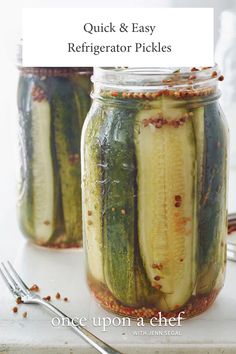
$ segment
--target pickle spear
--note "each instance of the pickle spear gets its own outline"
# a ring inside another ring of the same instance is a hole
[[[137,162],[138,210],[139,245],[145,269],[152,286],[160,291],[163,295],[160,305],[160,310],[172,310],[185,304],[191,296],[196,282],[197,225],[196,208],[196,157],[195,138],[193,133],[192,114],[183,106],[176,108],[172,99],[162,98],[158,107],[153,102],[153,109],[140,111],[136,118],[140,126],[140,131],[135,138]]]

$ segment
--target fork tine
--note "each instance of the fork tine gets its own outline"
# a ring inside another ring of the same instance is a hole
[[[26,293],[25,289],[21,287],[13,277],[12,275],[7,268],[3,262],[2,263],[1,262],[2,266],[2,267],[4,270],[5,275],[8,280],[8,282],[10,282],[13,289],[14,294],[16,295],[18,292],[18,296],[20,296],[20,293],[26,294]]]
[[[14,293],[14,290],[11,284],[8,280],[1,268],[0,266],[0,273],[3,279],[11,293],[15,294]]]
[[[3,262],[1,262],[2,267],[4,271],[4,273],[8,281],[11,285],[13,289],[13,291],[17,290],[18,288],[18,286],[14,279],[8,270]]]
[[[20,285],[21,289],[22,287],[24,291],[28,291],[29,290],[28,286],[27,286],[19,275],[16,271],[14,267],[12,265],[10,261],[7,261],[7,262],[9,266],[9,267],[14,275],[17,281],[19,287]]]

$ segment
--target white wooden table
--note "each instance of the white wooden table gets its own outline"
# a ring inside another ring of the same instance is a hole
[[[13,211],[14,199],[10,198],[8,203],[1,207],[0,220],[0,260],[10,259],[14,263],[17,269],[28,284],[37,283],[41,289],[41,294],[55,296],[57,291],[70,299],[68,303],[54,299],[53,302],[72,317],[85,317],[87,321],[87,326],[92,332],[124,353],[146,354],[179,353],[231,353],[236,354],[236,263],[228,263],[226,283],[215,304],[204,314],[182,323],[182,327],[173,329],[180,331],[182,335],[160,335],[160,331],[164,331],[164,327],[152,327],[148,325],[140,329],[134,322],[131,327],[126,328],[110,326],[107,332],[103,332],[101,328],[92,326],[91,321],[92,317],[99,318],[114,317],[99,307],[90,295],[85,283],[83,260],[83,251],[76,250],[58,251],[48,250],[33,246],[25,241],[19,231],[15,219],[15,215]],[[51,315],[44,310],[37,306],[21,305],[18,314],[13,314],[12,308],[15,304],[8,290],[0,278],[0,353],[46,353],[53,354],[96,353],[92,349],[71,331],[67,328],[54,328],[51,323]],[[24,319],[22,315],[24,311],[28,311],[28,318]]]

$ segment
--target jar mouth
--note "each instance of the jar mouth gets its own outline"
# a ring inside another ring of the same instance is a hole
[[[169,67],[165,68],[153,67],[148,68],[136,67],[104,67],[94,68],[94,74],[91,79],[94,84],[94,90],[92,94],[92,98],[110,98],[136,100],[155,100],[163,96],[167,96],[179,100],[186,99],[195,101],[198,99],[206,101],[215,100],[221,95],[218,89],[218,80],[221,81],[225,78],[220,73],[217,63],[213,67],[187,68],[188,67],[177,68]]]
[[[93,71],[92,67],[27,67],[17,66],[20,71],[22,75],[35,75],[41,77],[64,77],[77,75],[87,75],[91,76],[93,72]]]
[[[92,77],[92,82],[96,84],[97,83],[107,87],[118,87],[120,86],[128,88],[129,86],[133,86],[133,88],[148,87],[162,88],[167,87],[183,87],[203,84],[208,85],[216,81],[220,76],[218,65],[216,64],[212,67],[204,67],[196,68],[184,67],[180,68],[174,67],[169,67],[165,68],[155,67],[146,68],[142,67],[102,67],[94,68],[94,74]]]

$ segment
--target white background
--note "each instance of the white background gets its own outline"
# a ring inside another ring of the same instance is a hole
[[[69,254],[66,260],[60,252],[55,252],[53,257],[48,251],[31,247],[27,244],[19,250],[17,248],[20,243],[21,237],[20,232],[16,232],[15,203],[15,178],[17,155],[16,132],[17,122],[16,99],[17,71],[15,67],[15,59],[16,45],[21,33],[21,7],[94,7],[99,5],[105,7],[117,6],[117,2],[92,0],[81,1],[69,0],[36,0],[32,1],[12,0],[0,0],[0,66],[1,70],[0,93],[0,244],[1,260],[3,256],[12,259],[18,254],[17,268],[30,284],[38,280],[41,285],[45,279],[45,272],[50,272],[50,277],[44,285],[45,295],[61,290],[64,284],[64,294],[72,293],[74,297],[68,304],[60,304],[61,309],[73,315],[81,315],[92,313],[96,316],[101,315],[95,304],[90,309],[87,304],[90,298],[88,294],[80,291],[81,277],[83,272],[77,274],[77,270],[81,269],[80,259]],[[202,320],[199,317],[187,324],[183,337],[177,338],[177,344],[174,337],[166,338],[167,352],[170,353],[171,344],[175,349],[178,343],[187,339],[191,346],[188,351],[185,346],[182,352],[204,352],[200,349],[205,342],[214,347],[216,352],[226,352],[229,345],[234,341],[235,333],[235,264],[229,264],[230,276],[221,296],[221,300],[216,303],[214,308],[210,309]],[[78,345],[78,339],[73,333],[53,330],[49,323],[49,318],[37,309],[31,309],[28,320],[23,323],[19,315],[16,321],[9,309],[13,306],[7,289],[0,280],[0,291],[1,295],[0,308],[0,317],[7,319],[2,325],[0,320],[0,345],[4,348],[5,342],[21,344],[30,343],[44,345],[46,337],[50,345],[54,342],[63,346],[61,350],[52,351],[55,353],[68,354],[72,352],[85,353],[85,350],[74,351],[73,348]],[[216,17],[215,28],[217,41],[219,22],[219,15],[223,8],[236,5],[236,0],[229,1],[223,0],[214,1],[200,0],[119,0],[119,7],[133,7],[187,6],[204,6],[215,7]],[[143,337],[132,337],[135,353],[139,349],[139,353],[152,353],[159,350],[157,346],[157,338],[153,336],[146,338],[149,347],[142,347]],[[117,328],[112,339],[110,332],[103,339],[108,342],[118,342],[124,333]],[[230,192],[231,210],[236,210],[236,183],[232,183]],[[32,353],[30,346],[24,346],[24,353]],[[232,143],[235,143],[236,131],[233,131]],[[78,300],[76,296],[75,286],[78,286]],[[66,351],[65,341],[71,345]],[[236,353],[235,345],[231,352]],[[96,332],[101,337],[101,331]],[[80,341],[82,349],[84,343]],[[72,274],[71,269],[76,269]],[[58,280],[53,283],[53,278]],[[60,273],[59,282],[57,277]],[[44,257],[42,262],[42,251]]]

